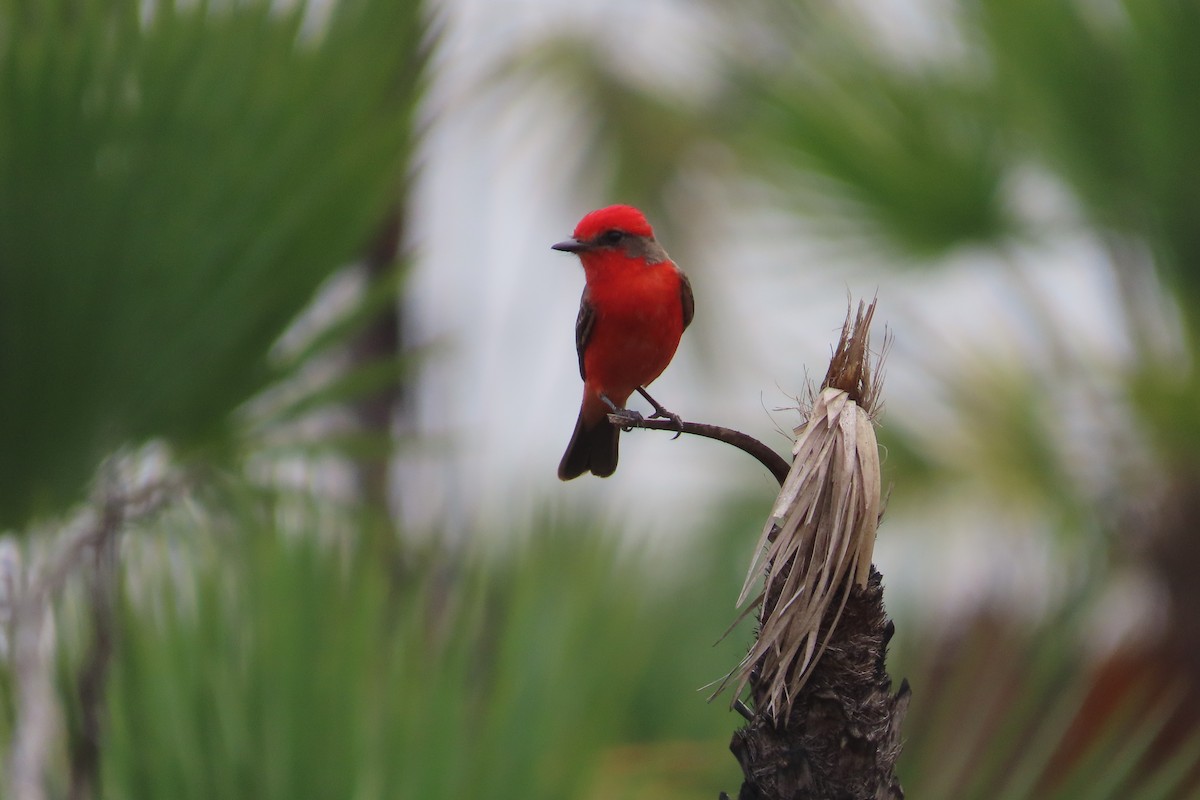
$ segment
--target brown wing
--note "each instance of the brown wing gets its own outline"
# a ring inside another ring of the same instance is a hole
[[[588,290],[585,288],[581,298],[580,306],[576,322],[576,342],[579,367],[581,378],[586,380],[584,361],[584,352],[595,321],[595,310],[590,301]]]
[[[694,298],[690,282],[686,274],[680,271],[681,284],[680,288],[683,318],[683,328],[686,330],[693,318],[694,314]]]

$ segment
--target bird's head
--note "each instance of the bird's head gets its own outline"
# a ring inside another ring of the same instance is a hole
[[[668,260],[667,254],[654,238],[653,229],[639,210],[629,205],[614,205],[593,211],[584,216],[577,225],[571,238],[552,245],[552,249],[578,254],[586,262],[596,259],[602,260],[612,255],[641,260],[651,265]]]

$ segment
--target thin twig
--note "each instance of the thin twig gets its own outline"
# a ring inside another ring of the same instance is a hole
[[[673,420],[636,418],[616,412],[608,415],[609,423],[626,428],[640,428],[685,433],[721,441],[737,448],[752,456],[765,466],[782,486],[790,470],[790,465],[785,459],[762,442],[742,432],[719,426],[704,423],[682,422],[677,425]]]
[[[178,496],[187,484],[173,475],[126,492],[113,491],[103,498],[101,510],[89,509],[90,520],[75,532],[65,537],[65,541],[42,568],[31,568],[18,595],[12,599],[13,671],[16,688],[16,722],[8,756],[7,795],[15,800],[44,800],[47,796],[45,777],[60,714],[52,679],[56,640],[46,632],[52,618],[53,604],[68,580],[82,568],[89,553],[101,553],[114,545],[115,537],[129,525],[156,513]],[[85,765],[81,777],[88,780],[88,788],[94,788],[94,771]],[[107,654],[102,653],[94,665],[100,673],[107,667]],[[98,707],[84,710],[85,717],[100,712]],[[97,692],[83,702],[97,701],[101,694]],[[102,673],[90,679],[102,683]]]
[[[97,795],[102,719],[104,712],[104,690],[117,634],[116,585],[118,578],[118,548],[125,517],[129,510],[124,506],[125,498],[113,487],[105,493],[101,530],[105,532],[97,539],[90,557],[90,569],[83,570],[83,578],[88,587],[92,634],[91,646],[76,677],[79,706],[80,738],[70,754],[70,773],[69,800],[89,800]]]

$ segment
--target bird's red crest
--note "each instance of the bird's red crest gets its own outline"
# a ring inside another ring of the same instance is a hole
[[[641,212],[632,206],[624,205],[614,205],[590,212],[581,219],[574,231],[574,238],[580,241],[588,241],[607,230],[616,229],[637,236],[653,236],[653,230]]]

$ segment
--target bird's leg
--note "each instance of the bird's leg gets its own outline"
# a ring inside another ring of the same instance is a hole
[[[613,414],[627,419],[631,423],[643,421],[642,415],[635,410],[619,407],[603,392],[599,394],[600,400],[607,405]],[[633,430],[633,424],[628,424],[621,427],[623,431],[628,432]]]
[[[644,387],[638,386],[637,391],[654,407],[655,412],[650,418],[661,418],[671,420],[678,430],[678,431],[673,439],[678,438],[683,431],[683,421],[679,415],[669,411],[654,399],[647,391]]]

